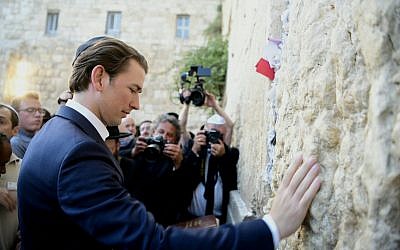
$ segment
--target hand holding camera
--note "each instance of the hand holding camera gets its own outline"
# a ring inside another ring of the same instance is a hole
[[[164,150],[166,142],[162,136],[147,137],[139,136],[136,145],[134,149],[134,151],[137,146],[138,148],[138,153],[139,153],[143,152],[144,154],[145,159],[150,162],[153,162],[157,160]]]
[[[216,108],[218,104],[218,103],[215,96],[207,91],[205,91],[205,106],[213,108]]]
[[[138,147],[138,152],[143,152],[145,159],[149,162],[154,162],[163,154],[167,156],[172,159],[174,163],[176,168],[180,168],[179,167],[183,158],[182,152],[180,146],[177,144],[173,144],[169,143],[160,135],[157,136],[149,137],[138,136],[137,145],[135,148]]]
[[[181,83],[181,87],[179,91],[180,102],[188,104],[191,102],[196,106],[201,106],[204,104],[206,97],[203,86],[205,81],[199,77],[207,77],[211,76],[211,68],[204,68],[200,65],[198,66],[191,66],[189,71],[182,73],[181,78],[182,82]],[[190,86],[194,82],[193,88]],[[186,83],[189,86],[185,87]]]
[[[147,146],[146,139],[144,136],[139,136],[136,141],[135,145],[131,152],[132,157],[136,157],[136,156],[144,151]]]
[[[178,169],[179,168],[183,159],[183,156],[181,148],[178,144],[165,144],[164,150],[163,153],[167,156],[173,160],[176,169]]]
[[[225,155],[225,146],[221,139],[219,139],[218,142],[210,145],[210,151],[212,155],[216,157],[220,157],[224,155]]]
[[[222,140],[223,136],[218,130],[214,130],[213,129],[205,131],[205,136],[206,134],[207,141],[210,151],[213,156],[218,157],[223,156],[225,153],[225,148],[224,144]]]
[[[218,157],[224,155],[225,153],[225,148],[224,144],[222,140],[222,135],[219,131],[215,130],[203,130],[198,132],[194,139],[194,143],[192,147],[192,151],[198,155],[201,150],[201,149],[206,147],[210,149],[211,154]]]
[[[192,147],[192,151],[196,154],[198,155],[202,148],[206,146],[207,144],[207,139],[205,134],[203,130],[197,133],[194,139],[194,142]]]

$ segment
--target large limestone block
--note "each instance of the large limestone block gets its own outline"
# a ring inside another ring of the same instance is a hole
[[[284,173],[295,154],[300,150],[305,155],[316,154],[321,164],[321,176],[323,184],[302,227],[292,236],[281,242],[281,249],[400,249],[400,149],[399,145],[400,95],[400,2],[395,0],[383,1],[378,0],[356,1],[311,0],[271,1],[261,2],[253,0],[244,6],[240,1],[225,1],[231,14],[230,18],[223,18],[229,24],[225,30],[230,36],[227,100],[227,109],[236,120],[235,141],[241,150],[240,169],[240,192],[247,204],[260,215],[262,211],[268,208]],[[281,64],[274,84],[255,76],[250,64],[258,59],[267,38],[276,34],[276,18],[270,18],[282,14],[286,8],[289,22],[281,24],[285,32]],[[265,182],[266,135],[272,124],[276,131],[277,141],[271,182]],[[269,113],[274,86],[278,118],[275,125]],[[280,2],[285,8],[271,8],[275,4]],[[249,6],[258,6],[258,12]],[[272,13],[267,19],[264,13]]]

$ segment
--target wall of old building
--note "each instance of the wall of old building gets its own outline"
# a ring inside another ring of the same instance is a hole
[[[322,167],[321,176],[323,184],[301,228],[292,236],[281,242],[281,249],[399,249],[400,245],[400,62],[400,2],[396,0],[337,1],[333,0],[285,0],[271,1],[251,0],[247,1],[225,0],[223,5],[224,15],[224,31],[229,40],[229,56],[226,109],[235,122],[234,144],[240,148],[239,185],[241,195],[249,208],[259,215],[268,211],[276,189],[295,154],[300,151],[305,155],[317,155]],[[255,72],[255,65],[263,54],[268,38],[278,38],[282,40],[282,49],[279,68],[273,81]],[[276,146],[271,142],[276,132]]]
[[[71,64],[77,47],[82,43],[92,37],[105,34],[107,11],[121,11],[122,15],[120,39],[133,46],[145,55],[148,60],[150,69],[145,84],[145,88],[141,98],[141,110],[133,113],[138,122],[147,119],[153,120],[158,114],[170,111],[179,112],[182,106],[177,98],[177,90],[171,91],[171,85],[176,84],[176,63],[185,53],[206,44],[206,39],[203,32],[217,15],[217,10],[220,0],[205,0],[201,1],[187,0],[178,0],[162,1],[158,0],[142,1],[135,0],[131,1],[122,0],[110,1],[102,0],[72,1],[50,0],[34,0],[14,1],[0,0],[0,21],[2,28],[0,32],[0,99],[6,101],[26,90],[40,91],[43,106],[53,113],[57,108],[57,96],[68,87],[68,82],[71,71]],[[185,14],[190,15],[190,38],[186,40],[175,38],[176,15]],[[46,19],[48,10],[59,10],[58,30],[56,35],[50,36],[45,34]],[[198,108],[192,108],[189,120],[189,128],[196,127],[206,119],[207,112]]]

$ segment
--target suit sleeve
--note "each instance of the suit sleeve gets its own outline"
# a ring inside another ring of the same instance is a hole
[[[111,155],[103,145],[92,142],[86,142],[78,145],[65,158],[59,173],[58,184],[58,196],[60,207],[67,216],[100,243],[118,249],[273,249],[272,236],[266,224],[261,220],[244,223],[237,226],[229,225],[215,229],[187,230],[171,227],[165,229],[154,222],[153,217],[147,213],[144,206],[139,202],[130,196],[122,184],[122,177],[115,164]]]

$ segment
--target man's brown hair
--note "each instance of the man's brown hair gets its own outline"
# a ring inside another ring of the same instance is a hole
[[[91,77],[91,73],[94,67],[98,65],[102,65],[110,76],[111,79],[125,70],[130,59],[137,61],[142,67],[147,74],[148,66],[146,59],[136,49],[117,39],[105,37],[98,40],[91,45],[90,45],[78,54],[74,61],[72,74],[69,81],[69,87],[72,92],[80,92],[88,89]]]
[[[11,106],[16,110],[19,111],[21,104],[22,101],[29,99],[34,99],[40,101],[39,93],[34,91],[29,91],[24,94],[20,96],[15,97],[11,102]]]

